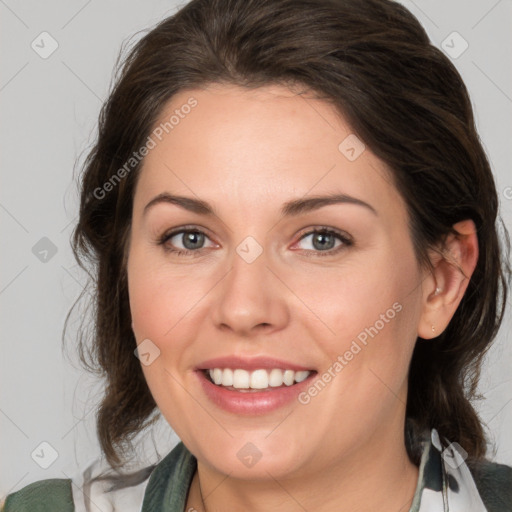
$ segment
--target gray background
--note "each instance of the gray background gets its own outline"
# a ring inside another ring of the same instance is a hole
[[[0,281],[1,362],[0,451],[0,497],[38,479],[70,477],[100,454],[95,435],[94,409],[102,384],[79,368],[74,368],[61,352],[61,339],[64,317],[86,281],[72,257],[69,240],[77,213],[76,161],[81,162],[93,139],[98,112],[109,88],[113,67],[122,42],[140,30],[145,30],[176,10],[178,3],[170,0],[132,1],[72,1],[0,0],[0,50],[2,54],[0,84],[2,153],[1,158],[0,220],[2,255]],[[512,225],[511,125],[512,121],[511,35],[512,7],[511,0],[447,0],[402,1],[422,22],[434,43],[455,55],[463,49],[464,41],[452,32],[457,31],[470,46],[454,60],[470,91],[480,134],[493,166],[500,195],[502,215],[508,227]],[[512,465],[512,346],[510,340],[511,308],[484,368],[480,389],[486,400],[477,406],[492,432],[495,448],[490,454],[495,460]],[[154,431],[159,453],[166,453],[178,440],[162,420]],[[141,434],[142,446],[148,462],[155,457],[149,433]],[[57,50],[44,60],[40,55],[54,44],[48,37],[39,35],[46,30],[58,44]],[[68,336],[73,344],[73,324]],[[35,39],[37,52],[30,46]]]

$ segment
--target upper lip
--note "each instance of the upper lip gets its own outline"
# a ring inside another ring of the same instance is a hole
[[[308,367],[291,362],[265,356],[251,357],[229,356],[219,357],[206,360],[197,365],[197,370],[204,370],[218,368],[243,369],[249,371],[253,371],[259,369],[272,369],[277,368],[285,370],[288,369],[296,371],[313,371],[311,367]]]

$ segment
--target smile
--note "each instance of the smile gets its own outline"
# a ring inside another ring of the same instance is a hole
[[[289,369],[284,370],[277,368],[269,369],[257,369],[253,371],[248,371],[244,369],[218,368],[205,370],[206,377],[214,384],[230,389],[244,392],[251,392],[251,390],[262,390],[290,386],[303,381],[313,372],[306,370],[296,371]]]

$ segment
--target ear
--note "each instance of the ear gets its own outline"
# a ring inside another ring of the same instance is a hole
[[[466,290],[478,260],[478,241],[475,224],[472,220],[465,220],[455,224],[453,228],[457,231],[457,235],[449,234],[440,251],[430,251],[430,258],[434,268],[425,278],[422,285],[423,294],[422,303],[422,311],[418,326],[418,336],[424,339],[429,339],[437,337],[445,330],[458,307]]]

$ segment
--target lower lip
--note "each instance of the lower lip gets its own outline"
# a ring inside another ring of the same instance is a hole
[[[284,406],[297,399],[298,395],[308,387],[312,378],[317,374],[313,372],[303,381],[290,386],[275,388],[270,388],[264,391],[255,391],[243,392],[231,390],[213,383],[208,379],[202,370],[196,372],[206,396],[217,406],[229,412],[241,415],[260,415],[274,411]]]

